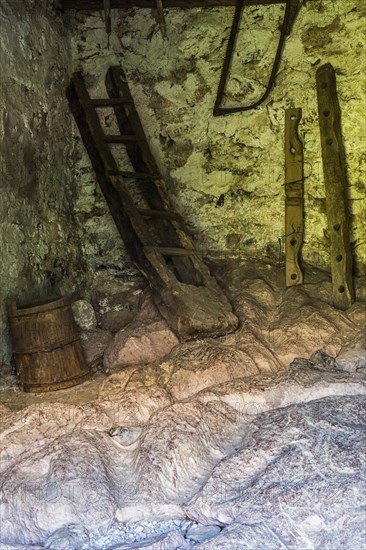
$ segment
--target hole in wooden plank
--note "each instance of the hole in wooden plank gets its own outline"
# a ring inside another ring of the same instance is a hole
[[[180,257],[164,256],[165,263],[169,269],[175,276],[180,283],[192,285],[198,287],[203,286],[203,280],[201,275],[195,268],[190,257]]]
[[[296,120],[296,116],[294,115],[293,114],[290,118],[292,119],[290,120]]]
[[[329,110],[325,110],[324,112],[323,110],[323,114],[326,118],[327,117],[330,115],[330,111]]]
[[[342,284],[338,289],[339,293],[343,293],[345,292],[345,288]]]
[[[333,227],[335,231],[339,231],[340,229],[340,224],[335,224]]]
[[[295,246],[297,242],[297,240],[293,238],[290,242],[291,246]]]
[[[332,145],[333,141],[333,139],[332,138],[328,138],[326,141],[326,142],[328,145]]]
[[[343,258],[343,256],[341,255],[337,255],[336,257],[336,261],[339,262],[341,262]]]
[[[292,280],[296,280],[297,278],[297,274],[293,273],[292,275],[291,273],[291,278]]]

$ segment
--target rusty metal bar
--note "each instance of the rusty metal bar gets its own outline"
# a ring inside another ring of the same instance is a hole
[[[244,0],[238,0],[237,3],[232,25],[220,79],[215,103],[213,111],[214,116],[220,116],[250,110],[255,108],[265,101],[269,94],[274,84],[277,74],[280,62],[285,39],[289,33],[297,13],[299,4],[298,0],[283,0],[275,3],[286,3],[284,18],[278,45],[274,61],[268,83],[266,87],[265,91],[259,99],[247,105],[243,106],[223,107],[222,105],[223,99],[231,65],[244,4]],[[247,1],[245,5],[251,5]]]

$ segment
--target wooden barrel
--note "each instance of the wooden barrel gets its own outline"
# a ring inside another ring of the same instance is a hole
[[[74,320],[69,300],[65,296],[19,307],[13,301],[10,305],[9,317],[16,363],[19,385],[23,391],[37,393],[67,388],[81,383],[90,376],[90,372],[85,363],[81,341]]]

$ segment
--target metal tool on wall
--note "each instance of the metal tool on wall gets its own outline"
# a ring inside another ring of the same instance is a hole
[[[105,26],[106,32],[108,36],[108,40],[111,33],[111,7],[110,0],[103,0],[104,14]]]
[[[341,128],[341,113],[337,95],[335,71],[332,64],[328,63],[319,67],[316,74],[319,120],[322,150],[323,169],[326,197],[326,207],[328,222],[328,228],[331,246],[331,262],[333,297],[333,304],[340,309],[348,309],[354,300],[354,293],[352,279],[352,257],[349,230],[349,220],[347,194],[347,180],[345,160],[345,154]]]
[[[161,0],[156,0],[157,16],[157,18],[160,30],[163,38],[165,39],[167,36],[167,30],[165,18],[164,14],[164,10],[163,1]]]
[[[303,146],[298,134],[298,128],[302,114],[301,108],[290,108],[285,111],[285,219],[285,267],[286,287],[303,284],[303,274],[299,262],[300,251],[302,246],[304,229],[303,224],[303,197],[304,193],[303,184]]]
[[[285,11],[278,46],[269,79],[264,92],[261,97],[248,105],[242,106],[225,107],[222,105],[233,56],[240,23],[245,3],[244,0],[238,0],[233,19],[222,70],[218,87],[217,94],[213,111],[213,116],[218,116],[251,110],[260,105],[268,96],[274,84],[277,74],[286,36],[290,34],[291,29],[298,12],[300,4],[299,0],[276,0],[276,4],[282,2],[286,3]]]

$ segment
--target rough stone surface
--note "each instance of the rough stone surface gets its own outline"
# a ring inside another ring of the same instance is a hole
[[[71,135],[71,122],[65,91],[72,69],[70,36],[62,16],[53,9],[50,2],[43,0],[5,0],[0,3],[0,61],[1,81],[0,104],[0,153],[1,175],[0,232],[0,247],[2,251],[2,260],[0,264],[0,359],[9,360],[10,346],[4,299],[15,298],[26,301],[54,294],[53,286],[62,279],[69,288],[85,280],[85,267],[80,251],[80,242],[73,212],[74,191],[73,178],[69,166],[73,162],[74,146]]]
[[[233,334],[214,340],[207,339],[178,345],[159,363],[133,369],[125,379],[126,387],[148,386],[155,384],[168,388],[175,399],[180,400],[187,398],[211,386],[260,373],[269,375],[284,370],[298,355],[311,356],[316,365],[322,358],[322,354],[328,357],[329,364],[334,365],[334,356],[345,350],[352,355],[352,350],[366,345],[365,337],[366,311],[365,303],[357,302],[346,312],[334,309],[331,305],[331,285],[328,275],[315,270],[306,271],[306,283],[301,287],[285,290],[282,271],[270,265],[259,265],[253,270],[251,265],[232,263],[226,263],[216,270],[216,275],[225,279],[232,300],[242,323],[241,328]],[[159,319],[156,309],[149,300],[143,302],[142,308],[137,315],[136,321],[147,322],[150,318]],[[316,353],[318,349],[323,350],[318,358]]]
[[[357,268],[365,270],[366,250],[364,243],[366,212],[364,169],[365,109],[362,64],[365,46],[363,31],[364,6],[352,0],[335,3],[331,0],[303,2],[291,35],[287,38],[276,84],[265,103],[255,110],[223,118],[211,116],[234,8],[217,7],[212,9],[170,10],[166,11],[167,37],[163,40],[153,11],[135,9],[113,13],[110,49],[105,48],[106,38],[102,22],[93,14],[76,13],[72,22],[75,65],[84,69],[93,93],[101,94],[106,69],[113,64],[121,64],[125,70],[147,135],[157,161],[167,179],[173,202],[194,232],[198,248],[205,253],[279,259],[282,253],[279,242],[283,243],[284,227],[283,146],[285,108],[302,107],[303,117],[299,128],[305,152],[305,181],[306,235],[303,251],[304,260],[312,265],[329,266],[329,241],[326,216],[315,79],[316,70],[322,63],[331,62],[336,71],[348,170],[352,239]],[[239,33],[225,101],[226,105],[241,105],[259,96],[268,80],[277,45],[284,5],[246,6]],[[86,195],[94,192],[93,177],[84,153],[81,163],[85,172],[78,181],[80,201],[87,205]],[[95,232],[97,219],[106,218],[101,204],[101,210],[85,212]],[[112,128],[112,116],[107,112],[103,119]],[[115,232],[110,231],[109,238],[116,241]],[[117,264],[120,253],[114,255]]]
[[[308,548],[342,549],[362,548],[364,481],[362,474],[365,429],[366,369],[360,366],[363,355],[365,304],[360,301],[345,313],[332,308],[329,276],[308,270],[304,287],[285,290],[282,270],[266,265],[228,264],[211,266],[219,278],[223,277],[243,325],[236,333],[214,340],[206,340],[176,345],[167,356],[150,364],[126,366],[109,376],[100,373],[99,391],[87,400],[84,389],[90,382],[69,390],[33,398],[33,404],[15,412],[6,406],[0,408],[0,548],[12,550],[39,548],[78,550],[154,549],[159,550],[237,548],[259,549],[288,547],[297,550]],[[147,291],[132,323],[120,332],[132,328],[131,339],[139,327],[146,331],[162,322]],[[12,385],[13,400],[5,403],[19,408],[19,392]],[[92,336],[107,332],[100,330],[83,332]],[[306,358],[294,357],[301,351],[307,351]],[[301,330],[291,333],[298,322]],[[4,381],[11,375],[4,369]]]
[[[72,303],[72,310],[75,321],[78,327],[82,330],[92,330],[97,328],[97,319],[92,305],[88,301],[84,300],[77,300]]]
[[[347,398],[335,399],[327,398],[322,400],[287,408],[277,412],[261,416],[255,421],[244,437],[241,451],[217,466],[210,478],[199,494],[187,508],[188,516],[203,524],[230,525],[218,537],[199,546],[206,550],[220,548],[230,549],[293,548],[363,548],[365,532],[365,519],[363,506],[365,495],[365,482],[361,474],[364,462],[365,398]]]
[[[365,414],[366,382],[363,372],[349,373],[335,369],[327,355],[318,354],[313,360],[298,360],[288,372],[277,375],[260,375],[215,386],[213,391],[190,401],[172,404],[165,392],[156,386],[125,391],[123,381],[119,391],[109,393],[106,380],[104,393],[93,403],[78,407],[44,404],[4,415],[2,426],[1,530],[0,542],[12,549],[38,547],[107,550],[114,548],[193,548],[192,530],[212,535],[197,547],[208,548],[273,548],[272,543],[279,538],[296,550],[310,546],[326,548],[361,548],[362,507],[364,492],[361,476]]]
[[[366,349],[355,349],[351,350],[346,350],[342,352],[337,356],[335,360],[335,364],[338,369],[350,372],[354,372],[360,369],[366,369]]]
[[[334,358],[343,349],[366,348],[366,303],[360,300],[354,303],[346,312],[335,309],[332,305],[331,279],[327,273],[315,269],[305,268],[305,285],[285,289],[283,272],[279,268],[269,264],[260,264],[252,265],[247,262],[232,262],[231,267],[226,263],[218,263],[214,271],[217,277],[225,283],[237,314],[242,322],[242,328],[237,332],[219,339],[224,344],[234,346],[250,354],[262,373],[268,361],[274,371],[286,366],[298,356],[309,357],[319,348]]]
[[[172,372],[168,386],[167,386],[176,400],[181,400],[195,394],[203,389],[226,381],[258,374],[259,370],[249,355],[243,351],[219,344],[214,341],[202,341],[189,343],[176,347],[164,362],[169,365]]]
[[[103,356],[105,351],[112,339],[112,334],[108,331],[100,329],[91,330],[85,331],[81,333],[81,339],[86,361],[86,362],[91,368],[95,368],[102,367],[103,363]]]
[[[104,368],[107,373],[122,367],[152,363],[162,358],[170,352],[173,347],[179,343],[178,339],[175,335],[169,328],[165,321],[162,320],[144,325],[134,322],[119,331],[115,336],[113,340],[106,350],[103,361]]]
[[[50,442],[57,437],[65,435],[66,439],[73,431],[90,430],[106,432],[117,426],[129,428],[139,425],[144,425],[153,413],[170,405],[171,399],[167,392],[158,387],[142,388],[126,391],[109,391],[108,384],[104,392],[102,391],[98,400],[82,406],[59,403],[44,403],[34,404],[15,413],[13,411],[4,409],[0,418],[1,423],[0,472],[15,462],[27,447],[34,450]]]
[[[133,320],[140,308],[143,295],[143,290],[146,284],[145,280],[139,279],[125,281],[117,278],[105,277],[95,277],[91,295],[93,304],[97,313],[98,320],[100,328],[113,332],[117,332]]]

